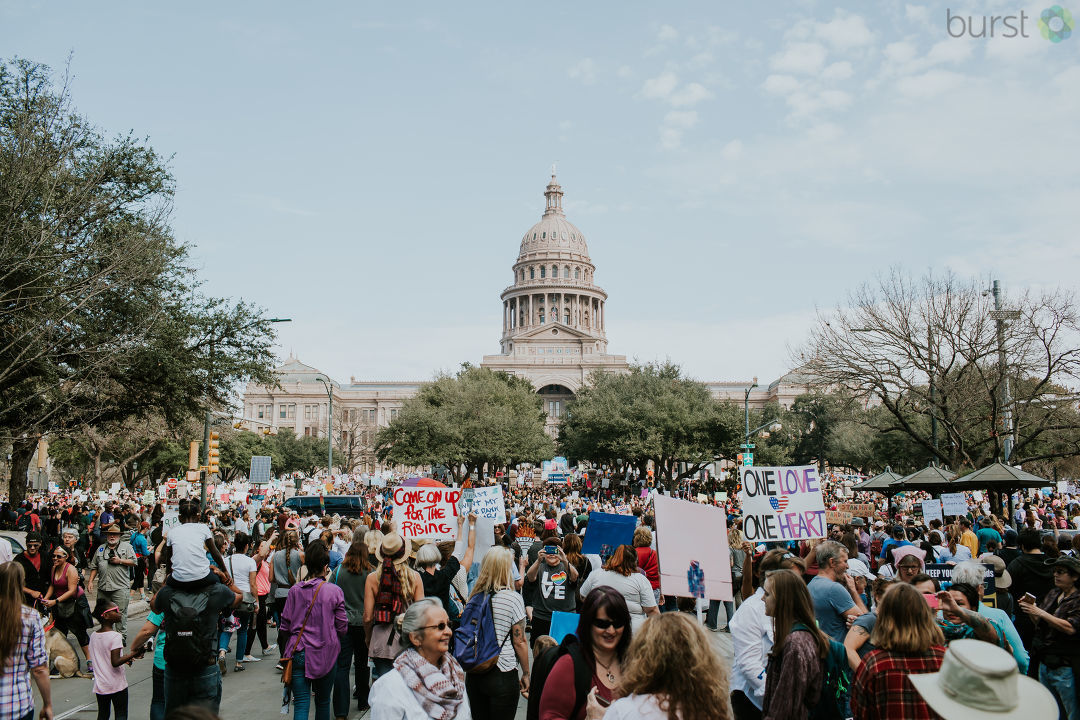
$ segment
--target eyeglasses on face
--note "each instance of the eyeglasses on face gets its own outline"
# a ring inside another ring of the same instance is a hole
[[[417,629],[421,630],[432,629],[436,629],[440,632],[445,631],[449,627],[449,623],[445,622],[441,622],[434,625],[422,626]]]
[[[605,630],[613,626],[617,629],[622,629],[626,624],[624,620],[618,620],[595,618],[592,621],[592,625],[598,629]]]

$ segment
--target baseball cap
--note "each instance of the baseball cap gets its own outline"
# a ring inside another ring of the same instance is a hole
[[[861,577],[869,579],[874,579],[877,577],[863,561],[857,558],[848,558],[848,569],[847,574],[853,577]]]

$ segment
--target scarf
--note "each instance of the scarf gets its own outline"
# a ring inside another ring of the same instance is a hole
[[[464,674],[458,663],[449,653],[445,654],[440,667],[434,665],[420,655],[415,648],[410,648],[398,656],[394,662],[394,666],[417,698],[426,714],[435,720],[451,720],[456,716],[459,705],[464,701],[466,692]]]
[[[375,602],[375,610],[374,619],[376,623],[389,623],[394,621],[399,613],[404,612],[404,602],[402,596],[402,586],[394,565],[394,558],[388,556],[383,559],[382,570]]]

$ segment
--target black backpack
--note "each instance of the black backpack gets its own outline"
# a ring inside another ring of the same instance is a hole
[[[218,635],[216,617],[211,623],[199,618],[208,611],[209,599],[209,590],[201,592],[174,592],[169,602],[169,613],[166,618],[165,626],[166,640],[164,656],[167,663],[176,663],[178,667],[203,668],[212,662]]]
[[[823,670],[821,695],[816,706],[809,709],[809,720],[842,720],[847,717],[846,706],[852,683],[852,672],[847,657],[845,646],[829,637],[829,651],[823,662]],[[801,623],[795,623],[792,628],[792,632],[799,631],[813,632]]]
[[[526,720],[540,720],[540,702],[546,680],[557,661],[563,656],[569,654],[572,659],[574,667],[574,680],[575,702],[573,710],[568,717],[574,718],[585,705],[591,686],[592,672],[585,658],[580,644],[575,635],[566,636],[558,646],[550,648],[534,659],[530,680]]]

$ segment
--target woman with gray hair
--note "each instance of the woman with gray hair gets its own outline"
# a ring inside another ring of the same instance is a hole
[[[401,625],[401,651],[393,663],[393,669],[379,678],[370,689],[371,720],[393,720],[423,718],[433,718],[437,720],[471,720],[471,713],[465,686],[465,673],[449,651],[452,634],[448,616],[438,599],[424,598],[411,604],[404,614]]]
[[[1012,653],[1017,662],[1020,672],[1026,674],[1029,666],[1029,655],[1009,615],[1001,609],[989,607],[983,601],[985,589],[984,582],[986,567],[982,563],[972,560],[966,560],[954,566],[950,579],[952,584],[965,584],[976,588],[978,599],[977,613],[988,619],[998,633],[999,637],[1004,637],[1008,642]],[[1004,576],[995,582],[1002,583],[1007,582]]]
[[[438,598],[445,609],[450,607],[449,595],[451,583],[460,567],[470,568],[475,550],[477,515],[468,514],[469,524],[467,544],[464,538],[463,527],[465,516],[460,513],[457,518],[457,541],[453,553],[444,565],[439,566],[443,554],[435,543],[424,544],[416,551],[416,568],[420,573],[424,590],[424,596],[430,598]]]

